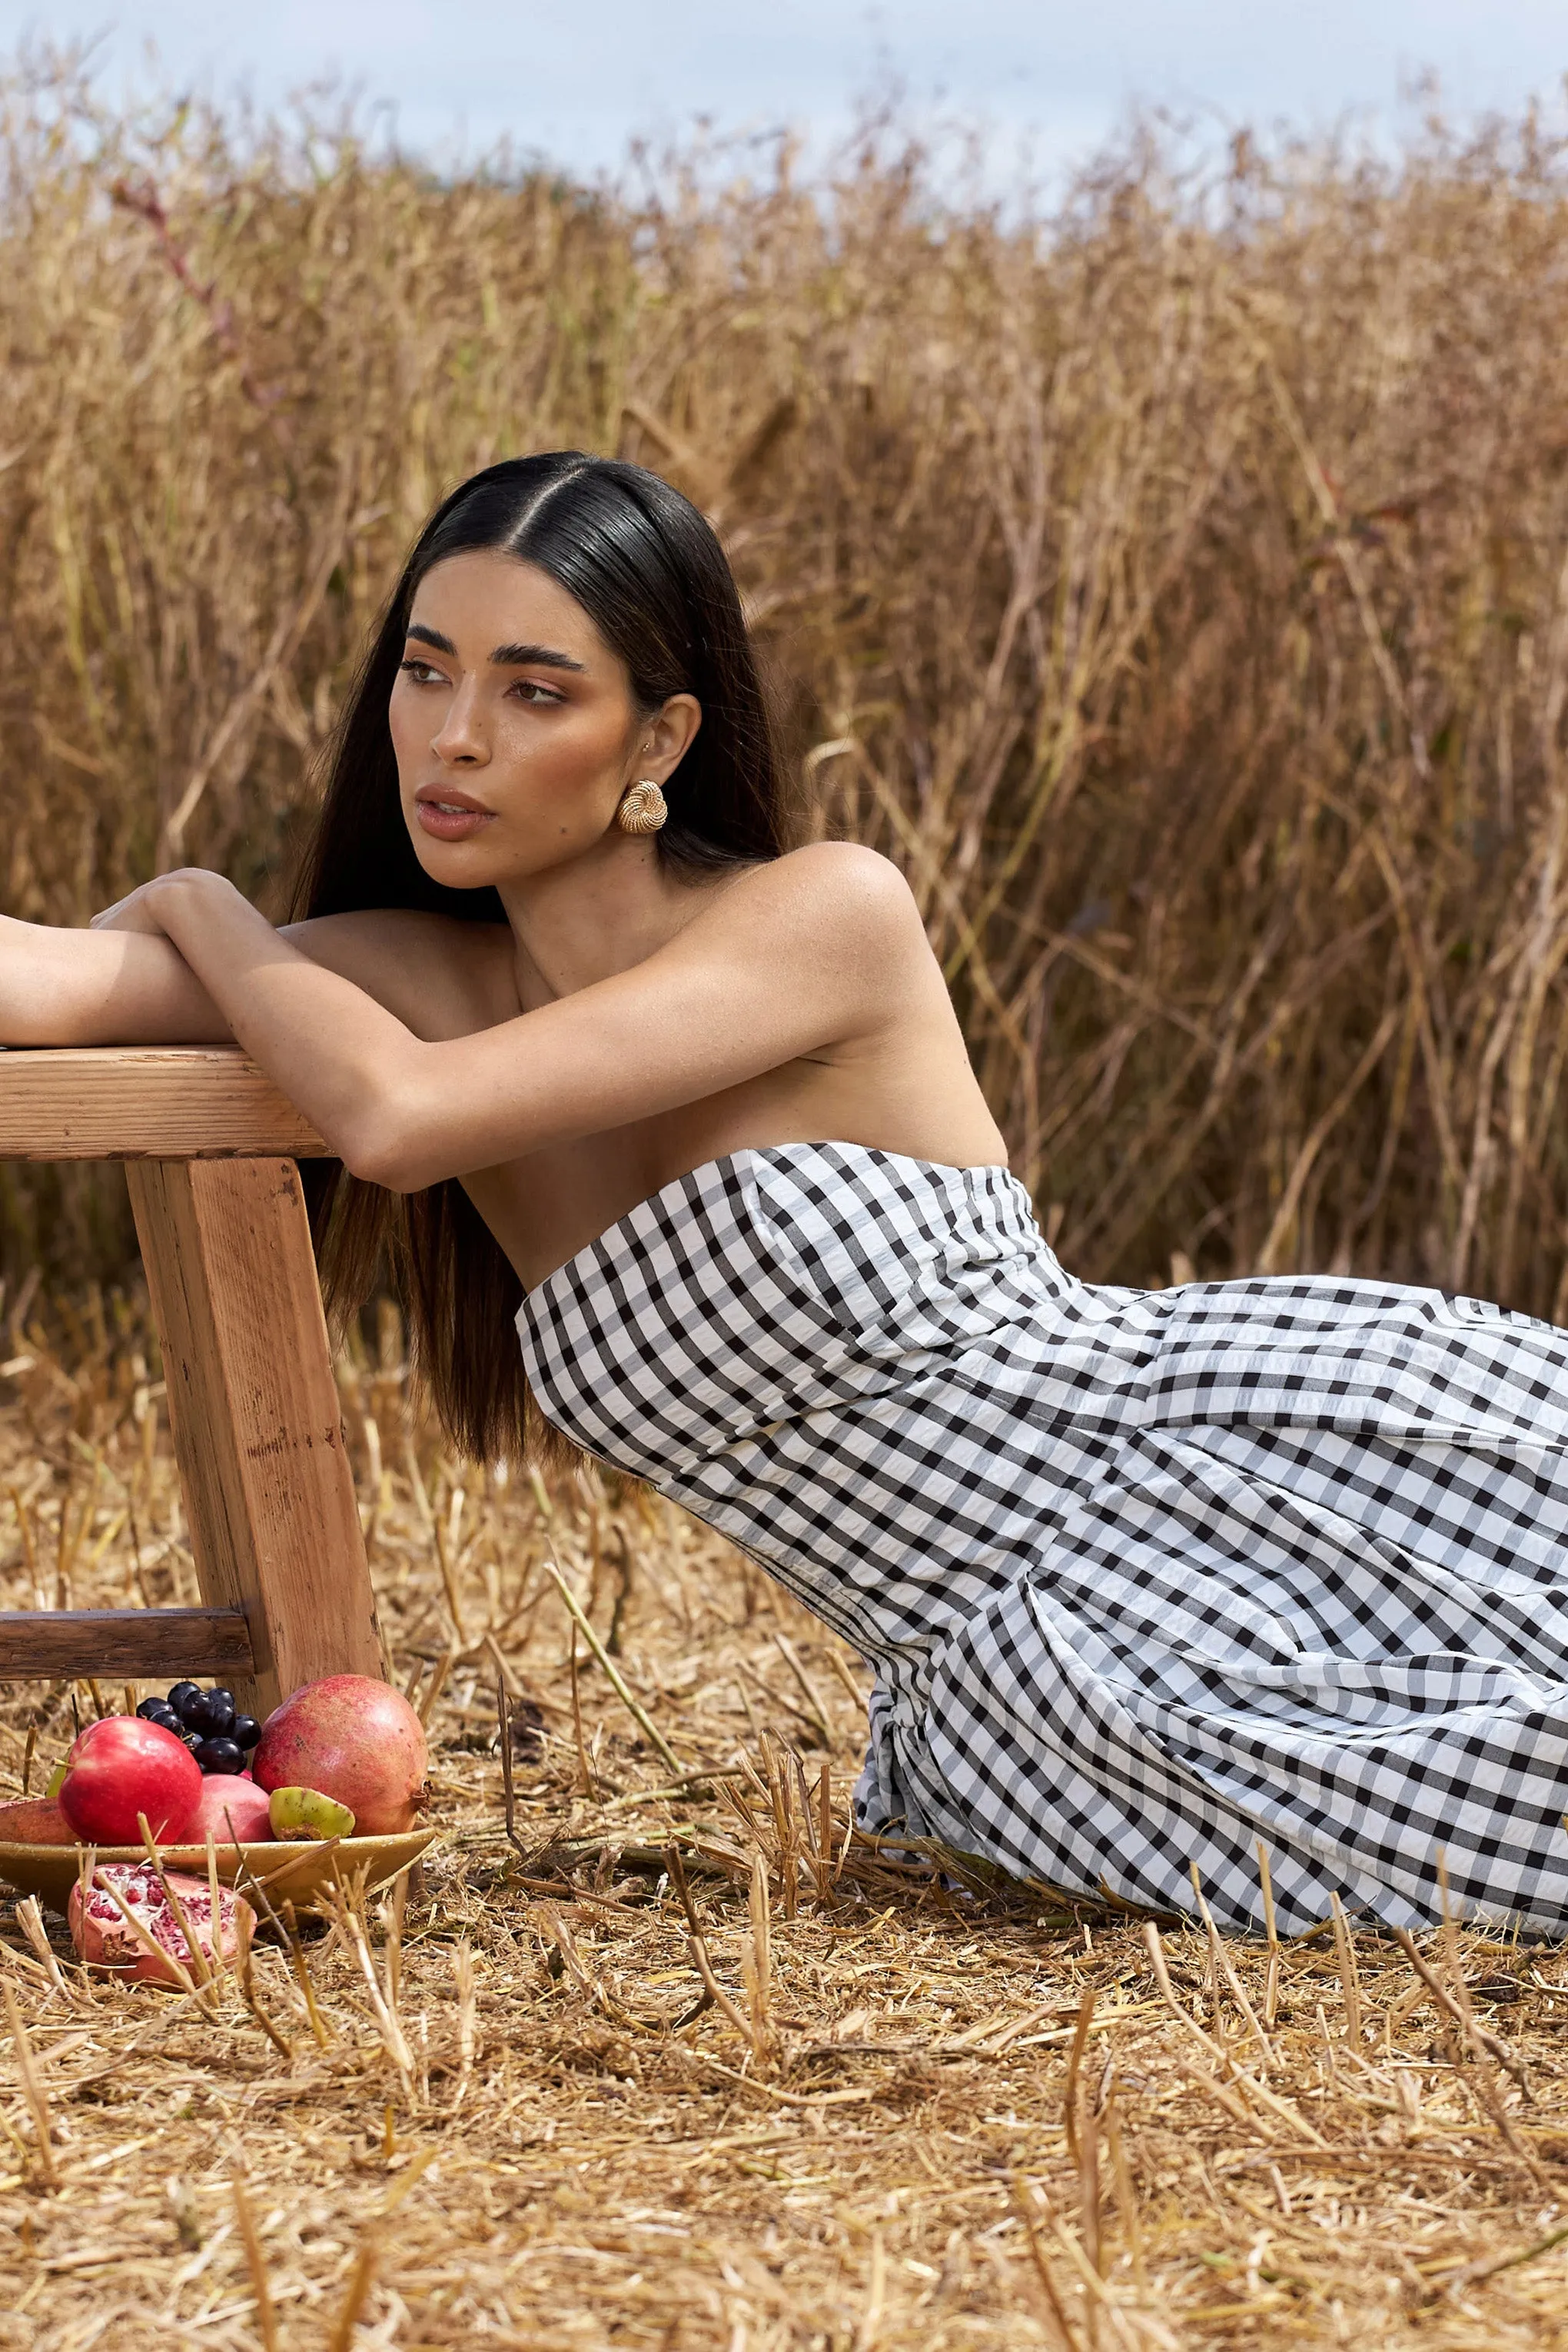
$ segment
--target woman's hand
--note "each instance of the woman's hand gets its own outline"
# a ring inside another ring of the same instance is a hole
[[[312,1119],[354,1172],[387,1127],[383,1100],[387,1078],[401,1076],[403,1057],[420,1049],[409,1029],[355,983],[319,965],[289,940],[219,873],[185,867],[153,879],[95,919],[94,929],[156,934],[186,965],[235,1038]]]
[[[90,919],[89,929],[95,930],[120,930],[167,937],[167,928],[158,910],[160,899],[167,906],[170,888],[215,886],[221,891],[232,891],[233,887],[221,876],[206,869],[184,868],[153,878]]]

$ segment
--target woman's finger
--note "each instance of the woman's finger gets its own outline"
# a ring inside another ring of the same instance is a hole
[[[97,930],[110,929],[154,933],[162,929],[150,907],[143,902],[142,890],[139,888],[92,917],[88,928]]]

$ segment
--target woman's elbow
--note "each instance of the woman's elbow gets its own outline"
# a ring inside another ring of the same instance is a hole
[[[349,1176],[404,1196],[427,1188],[447,1172],[430,1168],[428,1151],[420,1151],[416,1139],[391,1123],[365,1123],[339,1141],[339,1155]]]
[[[395,1193],[406,1194],[424,1190],[451,1171],[434,1164],[428,1135],[412,1106],[395,1093],[378,1093],[340,1121],[331,1122],[325,1129],[347,1172],[353,1177]]]
[[[498,1139],[491,1120],[476,1117],[465,1096],[457,1094],[447,1074],[430,1068],[430,1049],[421,1047],[419,1060],[409,1069],[383,1073],[339,1120],[323,1122],[322,1129],[351,1175],[400,1195],[418,1192],[495,1162],[497,1157],[521,1157],[538,1146],[531,1139],[524,1139],[510,1124],[504,1137]]]
[[[392,1089],[340,1126],[324,1129],[350,1175],[396,1194],[406,1195],[426,1191],[479,1164],[474,1157],[463,1158],[461,1127],[454,1122],[450,1106],[430,1098],[417,1086],[406,1095]]]

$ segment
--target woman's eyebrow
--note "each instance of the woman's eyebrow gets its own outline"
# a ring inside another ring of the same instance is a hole
[[[585,665],[563,652],[536,644],[502,644],[493,649],[490,658],[492,665],[506,667],[546,667],[578,673],[584,672]]]
[[[586,665],[563,652],[533,643],[514,643],[497,646],[489,657],[492,664],[500,667],[547,667],[570,672],[584,673]],[[457,649],[452,640],[443,633],[424,624],[410,623],[405,629],[405,637],[418,641],[447,656],[455,656]]]

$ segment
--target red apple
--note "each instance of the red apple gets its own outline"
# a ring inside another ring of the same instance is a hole
[[[340,1674],[296,1690],[266,1721],[251,1762],[256,1782],[262,1790],[300,1786],[329,1796],[352,1810],[358,1835],[380,1835],[409,1829],[423,1794],[426,1753],[424,1728],[410,1704],[391,1685],[370,1677]]]
[[[149,1864],[100,1864],[95,1872],[92,1889],[84,1901],[79,1879],[71,1890],[67,1911],[73,1944],[79,1957],[89,1964],[110,1967],[137,1980],[178,1983],[174,1961],[191,1972],[191,1949],[155,1873]],[[166,1884],[177,1898],[191,1937],[210,1967],[216,1941],[226,1960],[237,1952],[239,1916],[252,1906],[227,1888],[219,1888],[218,1916],[215,1924],[210,1890],[205,1881],[188,1874],[166,1873]],[[157,1950],[148,1950],[108,1891],[111,1888],[151,1937]]]
[[[268,1797],[247,1777],[214,1773],[204,1777],[196,1809],[181,1842],[189,1844],[204,1844],[210,1831],[216,1847],[272,1839]]]
[[[184,1834],[201,1795],[202,1773],[190,1750],[172,1733],[153,1723],[133,1716],[110,1716],[92,1723],[81,1732],[67,1757],[67,1772],[58,1792],[58,1803],[68,1823],[81,1842],[101,1846],[140,1844],[139,1814],[144,1814],[155,1839],[176,1843]]]

